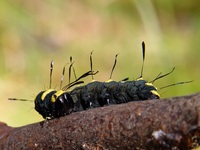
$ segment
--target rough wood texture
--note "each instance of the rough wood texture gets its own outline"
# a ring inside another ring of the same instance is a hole
[[[0,149],[100,149],[163,149],[182,149],[186,150],[200,146],[200,93],[189,96],[177,97],[168,99],[154,100],[127,103],[125,104],[115,105],[89,110],[76,113],[60,118],[33,124],[18,128],[10,128],[5,126],[5,124],[0,124]]]

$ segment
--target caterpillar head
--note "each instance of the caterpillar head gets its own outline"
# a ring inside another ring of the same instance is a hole
[[[52,89],[48,89],[48,90],[40,92],[36,97],[35,100],[35,110],[45,118],[50,119],[57,118],[63,116],[64,116],[71,113],[72,112],[74,107],[74,103],[72,97],[66,92],[61,90],[57,91],[56,91]]]

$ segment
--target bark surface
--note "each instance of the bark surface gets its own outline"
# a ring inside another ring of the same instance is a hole
[[[144,149],[175,149],[181,149],[185,150],[195,148],[200,145],[200,93],[198,93],[193,95],[166,99],[133,102],[117,105],[113,105],[70,114],[70,115],[56,119],[41,122],[17,128],[8,127],[5,123],[0,123],[0,149],[69,149],[82,149],[86,150],[101,149],[137,149],[135,150]]]

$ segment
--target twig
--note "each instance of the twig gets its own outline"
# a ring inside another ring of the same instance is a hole
[[[77,149],[99,149],[147,149],[183,149],[185,150],[194,148],[200,146],[200,92],[194,95],[165,99],[134,102],[124,104],[108,106],[89,110],[75,113],[58,119],[55,119],[33,124],[18,128],[14,128],[0,132],[0,149]],[[2,124],[0,124],[0,130],[2,130]]]

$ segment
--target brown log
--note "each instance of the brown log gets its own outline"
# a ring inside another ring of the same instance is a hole
[[[87,150],[94,149],[152,149],[183,149],[185,150],[194,148],[200,146],[200,93],[198,93],[193,95],[166,99],[131,102],[124,104],[108,106],[75,113],[58,119],[48,120],[42,122],[11,129],[8,127],[2,132],[2,127],[6,124],[0,124],[0,149],[77,149],[83,149]]]

